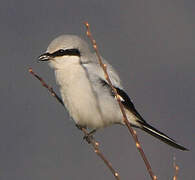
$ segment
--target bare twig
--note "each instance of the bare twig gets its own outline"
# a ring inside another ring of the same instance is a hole
[[[173,176],[173,180],[178,180],[178,177],[179,167],[176,163],[176,157],[174,155],[173,160],[173,166],[175,170],[175,175]]]
[[[87,143],[88,142],[93,146],[94,150],[94,151],[104,162],[110,170],[117,180],[120,180],[119,174],[113,169],[112,165],[105,157],[101,152],[99,148],[99,143],[96,141],[90,136],[88,137],[91,139],[87,139]],[[81,129],[85,135],[86,136],[88,136],[88,133],[86,129],[84,128]]]
[[[133,130],[128,120],[123,106],[121,102],[120,97],[117,92],[112,83],[107,72],[107,65],[102,62],[100,54],[95,40],[92,35],[91,31],[90,30],[90,26],[88,22],[86,22],[84,23],[87,29],[87,31],[86,33],[90,40],[97,56],[98,57],[98,61],[104,72],[105,77],[113,91],[120,107],[123,116],[123,120],[127,127],[133,137],[134,140],[136,144],[136,146],[140,153],[142,158],[143,159],[146,166],[149,174],[150,174],[151,178],[151,179],[156,180],[157,178],[158,177],[153,174],[149,161],[147,159],[145,154],[141,146],[137,136],[135,130]]]
[[[48,86],[42,78],[33,72],[32,68],[29,68],[29,72],[41,82],[42,86],[49,90],[49,92],[50,92],[52,96],[56,98],[60,104],[64,106],[64,104],[62,100],[54,91],[52,87]]]
[[[82,131],[87,138],[85,138],[86,141],[93,146],[94,151],[103,161],[110,170],[114,176],[116,180],[120,180],[119,174],[116,172],[112,166],[112,164],[108,161],[100,150],[99,148],[99,144],[92,136],[88,136],[88,133],[86,129],[81,127],[79,127],[80,131],[81,129]],[[34,72],[33,72],[32,68],[29,68],[29,72],[41,82],[42,86],[46,88],[51,94],[52,96],[56,98],[59,103],[64,106],[64,104],[61,98],[57,95],[53,89],[53,88],[48,85],[47,84],[41,77]]]

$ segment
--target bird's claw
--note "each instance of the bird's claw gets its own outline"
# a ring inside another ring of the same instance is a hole
[[[93,139],[93,134],[91,133],[86,134],[83,138],[83,140],[85,140],[90,144]]]

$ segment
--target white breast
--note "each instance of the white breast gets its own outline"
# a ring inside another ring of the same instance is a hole
[[[95,91],[94,91],[89,82],[89,81],[87,73],[79,63],[68,63],[67,66],[62,69],[59,69],[55,70],[56,80],[60,87],[60,90],[63,101],[71,116],[77,124],[85,126],[92,128],[96,128],[103,127],[104,125],[102,114],[100,112],[100,108],[97,102],[96,95]]]

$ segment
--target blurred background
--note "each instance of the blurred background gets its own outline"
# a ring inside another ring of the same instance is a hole
[[[45,0],[40,1],[10,0],[0,0],[0,20],[1,24],[0,43],[0,57],[1,61],[0,82],[0,90],[1,94],[0,109],[1,118],[0,123],[0,180],[53,180],[72,179],[76,180],[85,179],[97,180],[102,179],[113,180],[113,176],[104,164],[96,155],[90,145],[83,141],[83,134],[77,129],[65,110],[40,84],[37,80],[28,73],[28,68],[32,67],[34,71],[40,75],[58,92],[58,88],[55,83],[53,71],[44,63],[37,63],[37,57],[46,50],[49,43],[57,36],[63,34],[76,34],[88,40],[85,33],[84,21],[88,21],[91,25],[92,32],[98,44],[101,54],[113,65],[120,75],[126,90],[138,110],[149,123],[187,147],[191,151],[183,152],[172,148],[149,135],[138,130],[138,135],[155,174],[162,180],[170,179],[174,176],[173,161],[173,156],[176,155],[176,163],[180,166],[179,179],[186,180],[195,180],[195,129],[194,113],[195,103],[195,20],[195,1],[191,0],[128,0],[124,1],[88,0],[79,1]],[[97,132],[95,136],[107,158],[112,162],[113,166],[120,174],[121,179],[150,179],[143,162],[127,129],[123,127],[115,125]]]

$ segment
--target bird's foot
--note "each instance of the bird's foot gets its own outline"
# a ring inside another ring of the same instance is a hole
[[[85,140],[90,144],[93,139],[94,139],[93,136],[93,134],[97,131],[95,129],[86,134],[83,138]]]
[[[93,130],[88,133],[87,134],[86,127],[81,126],[77,124],[76,123],[76,127],[80,130],[85,132],[85,134],[83,138],[83,140],[85,140],[90,144],[91,142],[94,138],[93,139],[93,135],[96,131],[96,129]]]

